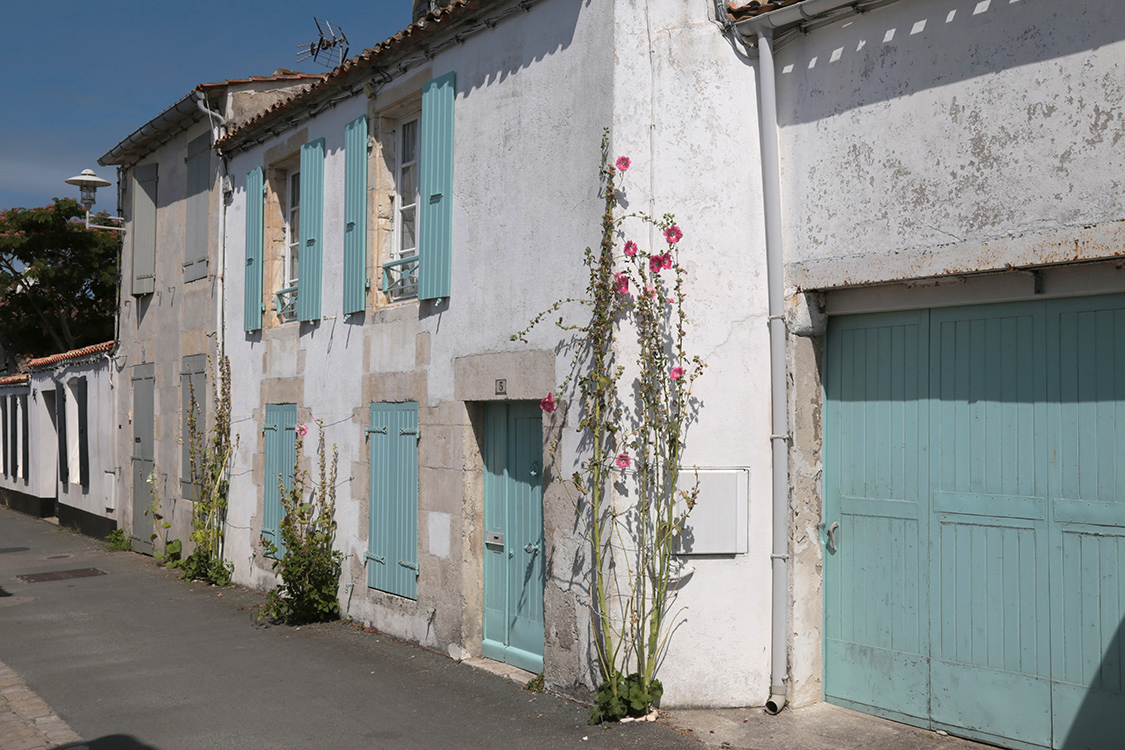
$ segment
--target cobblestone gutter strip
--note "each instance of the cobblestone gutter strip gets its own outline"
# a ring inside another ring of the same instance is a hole
[[[39,696],[29,689],[20,677],[4,663],[0,661],[0,748],[7,750],[45,750],[69,743],[80,742],[81,738],[60,718],[50,708]]]

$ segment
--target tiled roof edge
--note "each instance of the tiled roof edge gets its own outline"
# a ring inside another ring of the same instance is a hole
[[[288,110],[313,99],[358,71],[369,66],[379,58],[408,49],[413,45],[420,44],[448,27],[451,23],[484,6],[496,4],[487,0],[453,0],[450,5],[430,11],[421,18],[386,40],[349,59],[324,76],[323,80],[296,94],[280,101],[234,129],[216,143],[221,151],[241,141],[249,134],[282,115]],[[539,0],[524,0],[523,5],[529,6]]]
[[[28,373],[22,373],[4,376],[0,376],[0,387],[7,386],[23,385],[27,383],[29,378]]]
[[[27,362],[27,367],[31,370],[44,369],[62,363],[77,360],[97,354],[112,351],[115,344],[114,340],[44,357],[32,359]]]

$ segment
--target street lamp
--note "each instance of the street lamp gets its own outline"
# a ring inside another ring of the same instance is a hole
[[[64,180],[68,184],[80,187],[80,201],[86,210],[86,225],[88,229],[108,229],[116,231],[124,231],[121,226],[112,226],[113,222],[121,222],[120,218],[106,216],[102,218],[111,222],[111,225],[91,223],[91,209],[95,202],[95,192],[100,187],[108,187],[112,184],[104,179],[97,177],[92,169],[85,169],[77,176]]]
[[[95,203],[95,195],[97,188],[111,186],[110,182],[104,179],[97,177],[91,169],[85,169],[80,175],[64,180],[68,184],[80,187],[81,202],[88,212]]]

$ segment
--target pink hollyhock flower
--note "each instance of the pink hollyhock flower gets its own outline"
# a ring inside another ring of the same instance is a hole
[[[630,456],[625,453],[620,453],[616,458],[616,463],[619,468],[625,469],[629,467],[631,462]]]
[[[649,257],[650,272],[655,273],[659,273],[663,268],[663,255],[653,255]]]
[[[654,297],[656,293],[655,285],[648,285],[646,288],[646,296],[650,297]]]
[[[671,369],[670,374],[670,379],[677,380],[683,377],[684,373],[684,369],[680,366],[676,366]]]
[[[662,269],[672,269],[672,258],[670,252],[661,255]]]
[[[296,429],[297,435],[302,437],[307,435],[308,430],[307,426],[303,424],[299,424]]]
[[[666,299],[667,304],[671,305],[675,304],[675,299],[670,297]]]
[[[615,273],[615,281],[614,290],[621,294],[629,294],[629,280],[625,273],[621,272]]]
[[[635,242],[631,241],[626,241],[624,249],[624,254],[628,257],[632,258],[637,254],[638,248]]]
[[[540,406],[543,411],[550,414],[556,410],[557,406],[552,393],[549,393],[545,398],[541,400]]]
[[[628,157],[624,156],[620,156],[616,162],[616,167],[618,171],[623,172],[628,170],[631,165],[631,161]]]
[[[666,241],[670,244],[676,244],[683,236],[682,230],[678,226],[673,224],[663,231]]]

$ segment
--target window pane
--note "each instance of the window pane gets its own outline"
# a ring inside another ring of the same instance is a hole
[[[402,168],[400,178],[399,192],[401,203],[407,205],[415,203],[417,190],[415,177],[416,165],[412,164]]]
[[[290,249],[289,274],[288,284],[291,285],[295,283],[299,277],[299,243],[294,243]]]
[[[401,165],[416,161],[417,126],[419,121],[413,120],[402,124],[402,151],[400,161]]]
[[[292,174],[290,190],[290,206],[294,208],[300,205],[300,173]]]
[[[415,242],[415,211],[413,207],[400,212],[400,232],[399,257],[408,257],[414,254]]]

